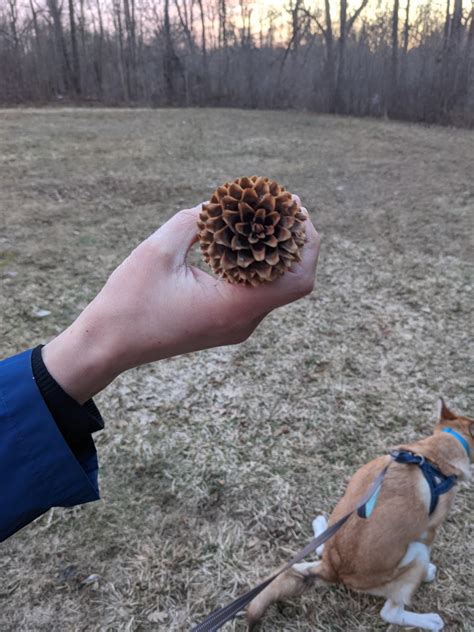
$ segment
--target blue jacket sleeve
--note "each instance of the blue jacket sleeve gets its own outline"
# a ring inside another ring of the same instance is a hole
[[[46,405],[33,377],[31,365],[31,350],[0,362],[0,542],[54,506],[71,506],[99,499],[97,454],[94,447],[78,461],[64,439]]]

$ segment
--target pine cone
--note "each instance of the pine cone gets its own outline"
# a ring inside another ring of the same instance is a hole
[[[290,193],[276,182],[263,177],[252,176],[239,178],[218,188],[213,194],[209,203],[203,205],[198,224],[200,245],[205,260],[215,272],[230,282],[255,286],[274,280],[283,274],[296,261],[301,261],[300,250],[305,242],[304,215]]]

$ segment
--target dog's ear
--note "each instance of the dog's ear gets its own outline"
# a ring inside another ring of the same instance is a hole
[[[473,420],[470,424],[470,434],[473,439],[474,437],[474,422]]]
[[[439,413],[439,422],[450,421],[456,419],[457,417],[447,406],[443,398],[441,396],[438,401]]]

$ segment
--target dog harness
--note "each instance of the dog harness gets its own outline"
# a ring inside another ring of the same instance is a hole
[[[448,492],[457,482],[457,476],[453,475],[447,476],[441,472],[437,466],[424,458],[423,456],[407,451],[394,451],[391,454],[395,462],[411,465],[417,465],[421,470],[423,475],[429,486],[431,495],[429,511],[430,516],[436,509],[440,496]],[[357,512],[360,518],[369,518],[375,507],[381,490],[380,486],[367,502]],[[461,444],[469,457],[471,456],[471,451],[468,443],[464,437],[452,428],[445,428],[442,432],[449,434]]]

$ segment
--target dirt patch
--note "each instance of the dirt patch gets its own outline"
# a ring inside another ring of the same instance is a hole
[[[185,630],[209,611],[267,575],[310,537],[313,516],[331,509],[356,467],[401,441],[410,441],[430,431],[437,396],[442,393],[453,407],[474,413],[472,325],[472,220],[474,207],[471,171],[474,137],[465,131],[318,116],[302,113],[201,110],[32,110],[0,112],[0,329],[4,356],[48,340],[69,323],[99,289],[109,273],[133,247],[175,211],[206,199],[216,186],[230,178],[255,173],[271,176],[302,197],[323,237],[317,288],[311,297],[270,315],[251,339],[239,347],[207,351],[128,372],[97,399],[108,425],[97,441],[102,467],[102,502],[68,510],[55,509],[1,546],[0,629],[5,631],[124,630]],[[454,510],[432,553],[440,572],[435,584],[421,588],[413,603],[418,612],[440,611],[450,631],[471,631],[474,614],[472,607],[472,492],[462,486]],[[375,598],[351,594],[342,588],[319,590],[270,611],[261,630],[355,632],[386,629],[378,614],[382,603]],[[33,314],[41,308],[52,312],[43,319]],[[239,621],[228,629],[244,630]]]

